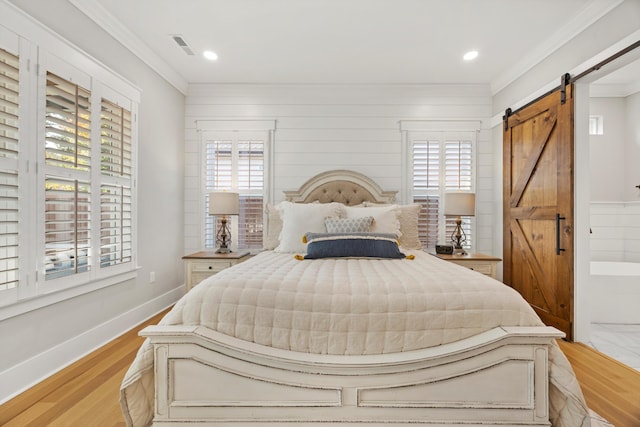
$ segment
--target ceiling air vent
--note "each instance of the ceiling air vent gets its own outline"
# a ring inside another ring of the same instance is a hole
[[[189,55],[193,56],[194,54],[193,50],[191,48],[181,35],[171,35],[172,38],[181,49],[188,55]]]

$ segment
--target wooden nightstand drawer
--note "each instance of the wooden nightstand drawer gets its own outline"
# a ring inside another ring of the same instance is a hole
[[[486,275],[492,276],[493,271],[492,270],[493,265],[490,263],[470,263],[461,264],[470,269]]]
[[[184,256],[185,264],[185,286],[188,291],[203,280],[225,269],[249,259],[250,255],[249,252],[221,254],[211,251],[203,251]]]
[[[501,261],[501,258],[480,254],[453,255],[437,254],[433,254],[437,257],[441,259],[464,267],[494,278],[497,278],[497,263]]]
[[[188,279],[192,285],[189,288],[189,289],[209,277],[215,274],[216,273],[203,272],[199,273],[195,272],[191,272],[190,276],[188,273]]]
[[[192,267],[191,269],[192,273],[207,272],[218,272],[223,270],[235,264],[230,261],[225,260],[223,261],[192,261]]]

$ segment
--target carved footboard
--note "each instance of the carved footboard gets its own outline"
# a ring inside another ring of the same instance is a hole
[[[306,354],[276,349],[246,342],[197,326],[150,326],[140,333],[153,341],[155,359],[155,409],[154,426],[290,426],[292,422],[320,425],[335,425],[343,423],[390,426],[417,423],[446,426],[459,425],[469,426],[492,425],[549,426],[548,387],[548,346],[563,334],[552,327],[509,327],[497,328],[467,339],[438,347],[401,353],[361,356],[341,356]]]

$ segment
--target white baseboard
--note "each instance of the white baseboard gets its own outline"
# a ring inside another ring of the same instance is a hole
[[[163,310],[175,303],[184,293],[184,285],[181,285],[141,305],[56,346],[4,371],[0,372],[0,404],[4,403],[62,369],[92,352]]]

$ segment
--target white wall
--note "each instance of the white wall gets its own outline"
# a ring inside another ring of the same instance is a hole
[[[640,185],[640,92],[625,98],[626,108],[626,126],[627,126],[625,155],[626,157],[624,190],[625,188],[624,200],[629,201],[640,201],[640,189],[634,186]]]
[[[640,151],[640,93],[625,97],[597,98],[590,98],[590,115],[603,115],[604,135],[590,135],[591,201],[640,201],[640,190],[634,186],[640,185],[640,169],[639,165]]]
[[[617,261],[640,262],[640,195],[640,189],[634,187],[640,184],[640,120],[640,93],[623,98],[590,98],[590,114],[602,115],[604,120],[604,136],[590,136],[591,174],[591,188],[590,223],[592,233],[590,237],[591,259],[598,261]]]
[[[370,177],[386,190],[400,190],[402,171],[402,143],[399,120],[482,120],[489,117],[491,105],[488,88],[480,86],[412,85],[352,85],[338,86],[316,85],[191,85],[188,90],[186,111],[185,206],[185,253],[202,250],[201,216],[204,194],[201,187],[200,148],[195,120],[231,119],[276,120],[277,124],[274,134],[274,201],[283,200],[283,191],[295,189],[315,174],[332,169],[352,169]],[[493,146],[488,130],[480,131],[478,150],[477,199],[478,251],[493,254],[494,173],[495,169]]]
[[[0,402],[125,331],[175,301],[182,291],[183,278],[182,253],[184,216],[181,202],[184,198],[184,146],[184,96],[120,44],[99,28],[65,0],[49,0],[45,1],[15,0],[13,3],[130,81],[141,89],[141,101],[139,106],[138,199],[138,260],[140,268],[136,279],[122,283],[1,321],[0,326]],[[156,283],[149,283],[149,274],[152,270],[156,275]]]
[[[625,149],[627,144],[626,131],[626,115],[625,98],[590,98],[590,115],[603,116],[603,135],[589,135],[591,179],[591,201],[622,201],[625,190],[625,166],[626,162]]]

